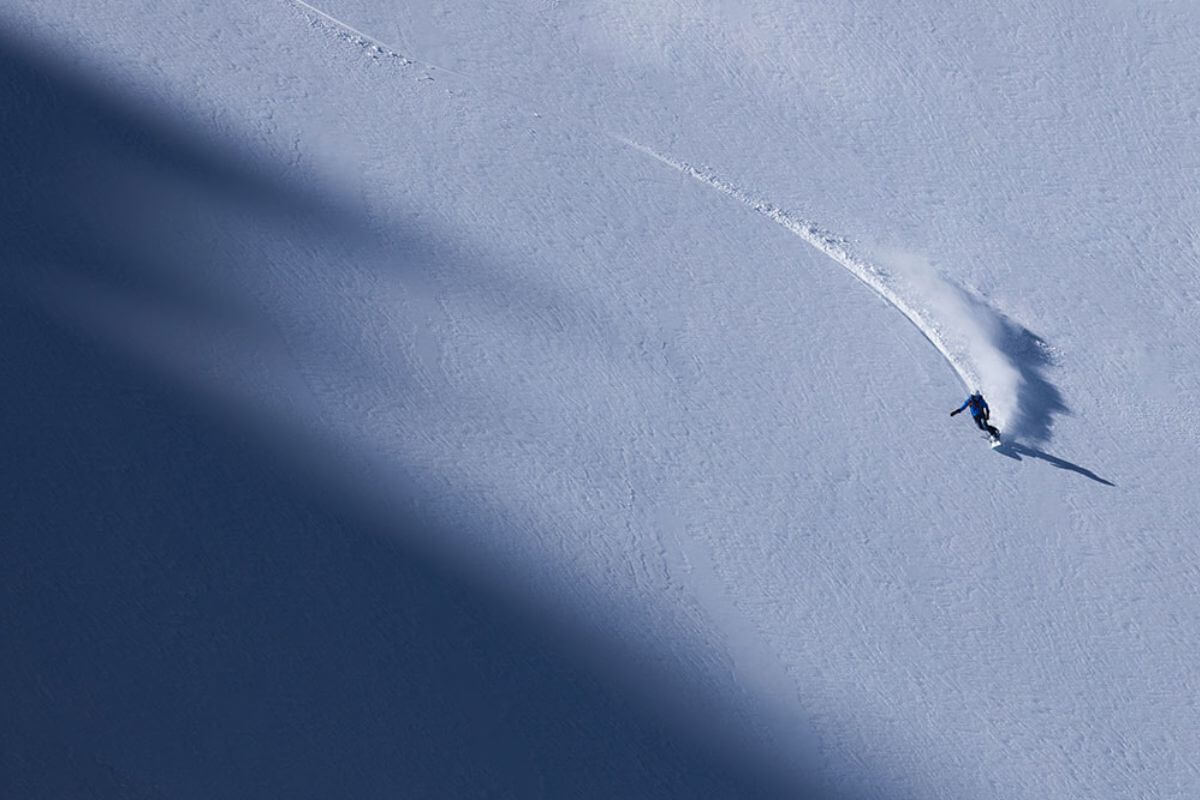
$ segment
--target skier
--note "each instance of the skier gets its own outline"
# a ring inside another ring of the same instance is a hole
[[[973,418],[978,427],[989,434],[994,442],[999,440],[1000,431],[989,424],[990,410],[982,395],[978,390],[974,390],[959,409],[950,412],[951,416],[955,416],[966,408],[970,409]]]

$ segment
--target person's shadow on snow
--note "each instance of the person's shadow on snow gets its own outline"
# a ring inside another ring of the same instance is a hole
[[[1043,460],[1058,468],[1078,473],[1092,480],[1108,486],[1115,486],[1115,484],[1099,476],[1090,470],[1032,447],[1016,441],[1004,441],[1001,445],[995,448],[997,452],[1012,459],[1019,461],[1024,457],[1039,459]]]

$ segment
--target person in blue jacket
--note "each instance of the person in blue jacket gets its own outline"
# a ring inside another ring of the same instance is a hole
[[[999,439],[1000,430],[989,424],[990,410],[980,391],[975,390],[958,409],[950,412],[953,417],[969,407],[973,418],[978,427],[986,432],[994,439]]]

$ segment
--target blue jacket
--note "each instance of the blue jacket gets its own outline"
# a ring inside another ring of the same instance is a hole
[[[990,412],[988,405],[981,395],[972,395],[956,410],[955,414],[968,407],[973,417],[977,418],[986,412]]]

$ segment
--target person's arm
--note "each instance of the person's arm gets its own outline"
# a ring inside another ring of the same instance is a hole
[[[970,401],[969,397],[959,408],[949,413],[952,417],[964,410],[968,405]]]

